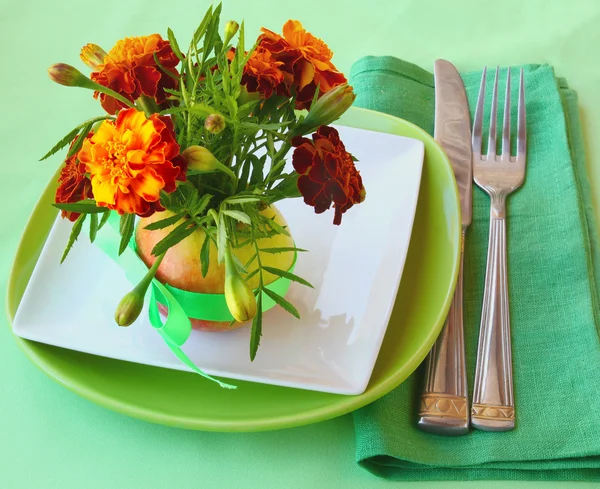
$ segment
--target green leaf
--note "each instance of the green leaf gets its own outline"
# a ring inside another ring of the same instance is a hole
[[[201,215],[204,211],[213,197],[213,195],[209,194],[205,194],[195,207],[191,210],[191,214],[195,217]]]
[[[268,155],[263,155],[263,157],[259,158],[254,155],[250,155],[249,159],[251,160],[252,166],[252,171],[250,179],[250,184],[253,185],[257,184],[263,181],[264,177],[264,166],[266,162],[266,156]]]
[[[320,93],[320,83],[316,88],[314,93],[313,98],[311,102],[310,108],[311,110],[314,106],[319,97]]]
[[[241,64],[241,65],[240,69],[244,67],[247,63],[250,58],[258,46],[259,45],[259,41],[257,40],[255,43],[245,56]],[[243,52],[243,50],[240,51]]]
[[[236,242],[235,245],[236,248],[241,248],[248,245],[249,244],[254,240],[250,239],[244,239],[246,240]],[[251,235],[251,233],[244,233],[247,235]],[[236,231],[236,235],[238,234]]]
[[[222,213],[236,220],[249,225],[251,224],[251,220],[249,216],[245,213],[240,211],[232,210],[223,210]]]
[[[260,270],[261,269],[257,268],[256,269],[252,271],[252,272],[247,275],[246,274],[245,280],[247,281],[249,280],[257,274]]]
[[[170,248],[189,236],[198,228],[192,221],[186,220],[177,227],[155,245],[152,251],[152,255],[158,256],[165,252]]]
[[[285,309],[289,313],[299,319],[300,315],[296,308],[288,301],[280,295],[267,288],[263,288],[263,292],[272,299],[279,305]]]
[[[213,11],[212,4],[207,11],[199,26],[196,30],[193,36],[192,43],[195,45],[200,41],[206,30],[208,23],[212,17]]]
[[[223,214],[219,214],[218,233],[217,241],[218,253],[218,262],[222,263],[224,258],[225,248],[227,245],[227,231],[224,219]]]
[[[177,107],[173,107],[164,110],[159,113],[161,115],[171,115],[180,113],[184,112],[188,110],[187,107],[183,106],[179,106]]]
[[[95,201],[91,200],[85,200],[75,203],[52,203],[52,206],[64,211],[72,212],[90,214],[94,214],[106,212],[106,208],[102,207],[97,207]]]
[[[41,161],[46,159],[50,156],[54,154],[64,147],[71,143],[71,142],[80,131],[84,127],[88,125],[93,126],[93,124],[99,121],[107,119],[112,118],[110,115],[106,115],[93,118],[85,121],[80,124],[65,136],[45,155],[38,161]]]
[[[90,123],[84,126],[79,134],[76,142],[71,148],[67,154],[67,158],[69,158],[75,154],[78,153],[82,146],[84,141],[88,134],[91,130],[93,126],[93,123]]]
[[[226,104],[230,114],[231,118],[231,119],[236,120],[237,116],[238,106],[236,101],[235,98],[230,95],[226,95]]]
[[[247,268],[257,259],[258,255],[256,253],[254,254],[253,254],[251,258],[246,262],[245,267],[246,268]]]
[[[215,210],[213,209],[209,209],[208,214],[209,215],[211,216],[214,222],[216,228],[217,227],[218,227],[219,220],[219,216]]]
[[[290,236],[289,231],[283,227],[274,220],[263,216],[260,216],[263,221],[264,222],[273,230],[279,234],[283,234],[287,236]]]
[[[282,159],[278,161],[277,161],[270,171],[269,170],[268,180],[272,180],[272,179],[280,174],[282,170],[286,163],[286,159]]]
[[[80,127],[78,126],[61,139],[58,143],[43,156],[39,161],[43,161],[60,150],[64,147],[71,143],[71,142],[77,135],[79,133]]]
[[[122,214],[120,221],[120,230],[121,238],[119,250],[119,256],[123,253],[127,247],[132,236],[134,231],[135,215],[133,214]]]
[[[250,358],[252,362],[254,360],[260,343],[260,338],[262,334],[262,295],[263,294],[259,293],[257,299],[257,312],[254,317],[252,323],[251,331],[250,348]]]
[[[164,91],[169,94],[172,95],[173,95],[179,98],[181,94],[182,93],[178,90],[175,90],[167,88],[164,88]]]
[[[93,243],[96,237],[99,226],[98,221],[98,215],[96,214],[90,214],[90,228],[89,232],[90,242]]]
[[[304,279],[288,271],[276,268],[266,266],[262,266],[263,270],[273,274],[290,280],[301,284],[314,289],[313,285]]]
[[[185,216],[186,212],[182,212],[173,216],[165,218],[147,225],[144,229],[149,230],[155,230],[162,229],[171,225],[176,224],[179,220]]]
[[[111,215],[111,211],[109,210],[104,213],[102,218],[99,224],[98,229],[100,230],[108,221]]]
[[[307,252],[308,250],[303,249],[295,247],[273,247],[269,248],[261,248],[260,251],[262,252],[275,254],[280,253],[293,251],[296,252]]]
[[[238,107],[238,119],[240,120],[244,120],[248,118],[249,116],[260,102],[260,100],[257,100],[253,101],[247,102],[242,105]]]
[[[286,198],[296,198],[301,196],[301,194],[297,184],[299,174],[294,173],[289,176],[285,177],[281,182],[270,191],[269,200],[270,204]]]
[[[180,80],[180,77],[166,68],[160,61],[158,58],[157,53],[155,50],[153,53],[153,57],[155,62],[161,71],[163,72],[172,78],[178,81]]]
[[[253,196],[242,196],[238,197],[234,196],[234,197],[227,198],[224,202],[228,204],[243,204],[255,202],[258,202],[262,200],[261,198]]]
[[[240,123],[241,127],[246,129],[261,130],[269,130],[276,131],[290,124],[293,121],[286,121],[279,123],[262,123],[244,122]]]
[[[247,268],[246,267],[234,253],[232,253],[232,258],[239,271],[243,274],[247,274],[248,272]]]
[[[233,81],[234,85],[239,85],[242,75],[242,68],[241,63],[245,55],[245,30],[244,21],[242,21],[239,29],[239,33],[238,42],[235,53],[234,58],[231,64],[232,73],[235,75]]]
[[[250,174],[251,160],[250,158],[246,158],[246,159],[243,163],[241,173],[238,182],[237,191],[240,192],[245,188],[248,182],[248,178]]]
[[[168,38],[171,48],[176,56],[183,62],[184,58],[180,50],[180,49],[173,32],[169,27],[167,30],[167,34]]]
[[[206,277],[209,268],[210,252],[210,238],[208,233],[206,233],[204,241],[201,250],[200,254],[201,268],[202,278]]]
[[[207,24],[206,33],[204,37],[203,52],[203,64],[207,57],[213,49],[214,45],[219,37],[218,29],[219,27],[220,15],[222,6],[220,3],[215,9],[212,15],[210,20]]]
[[[78,218],[73,225],[69,240],[62,257],[60,263],[62,264],[66,258],[73,245],[81,232],[83,224],[86,218],[86,214],[81,214]]]
[[[194,114],[200,115],[206,117],[210,115],[218,112],[217,110],[204,103],[194,103],[189,109],[190,112]]]
[[[186,206],[188,209],[192,209],[198,204],[199,194],[197,191],[193,191],[186,202]]]

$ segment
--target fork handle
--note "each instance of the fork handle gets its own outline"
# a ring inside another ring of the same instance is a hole
[[[507,275],[505,200],[493,196],[492,200],[485,286],[481,319],[471,415],[471,423],[474,428],[487,431],[507,431],[513,429],[515,424],[509,308]]]
[[[461,257],[457,282],[454,294],[443,329],[427,357],[426,370],[424,387],[421,397],[418,426],[422,431],[443,435],[463,435],[468,433],[469,425],[469,417],[464,347],[463,320],[463,257],[465,232],[463,228],[461,243]]]

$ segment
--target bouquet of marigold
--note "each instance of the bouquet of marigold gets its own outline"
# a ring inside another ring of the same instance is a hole
[[[335,128],[329,126],[351,106],[355,96],[344,75],[331,63],[332,53],[324,42],[307,32],[297,20],[286,21],[281,35],[264,28],[251,48],[245,47],[243,22],[228,21],[220,33],[220,5],[207,11],[184,54],[170,28],[164,40],[159,34],[122,39],[108,52],[91,43],[82,48],[80,57],[91,70],[89,77],[70,65],[56,64],[49,68],[50,79],[60,84],[90,89],[106,113],[85,121],[66,135],[44,158],[69,147],[59,178],[54,204],[73,225],[63,261],[87,221],[91,242],[106,223],[117,216],[120,239],[119,254],[132,246],[148,268],[146,276],[115,306],[115,320],[121,326],[130,325],[141,313],[147,290],[153,280],[201,297],[211,294],[222,297],[229,315],[200,314],[188,315],[193,326],[201,330],[226,330],[251,322],[250,358],[255,359],[261,334],[262,314],[270,302],[299,317],[296,307],[284,298],[284,292],[268,286],[281,279],[311,285],[291,271],[297,253],[304,251],[296,246],[285,219],[274,204],[283,199],[300,197],[319,214],[333,208],[333,224],[339,225],[345,212],[365,199],[365,190],[353,157],[346,149]],[[167,307],[158,301],[159,311],[168,316]],[[292,149],[292,169],[285,160]]]

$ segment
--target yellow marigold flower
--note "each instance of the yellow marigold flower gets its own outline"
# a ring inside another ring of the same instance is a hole
[[[81,163],[85,164],[86,170],[90,175],[93,195],[98,205],[115,210],[120,214],[133,213],[145,217],[163,209],[159,201],[161,191],[172,192],[176,189],[176,180],[185,180],[185,161],[179,153],[180,148],[176,141],[172,123],[169,117],[159,117],[156,113],[147,118],[145,114],[134,109],[126,109],[120,111],[116,121],[105,120],[92,137],[85,140],[78,156]]]

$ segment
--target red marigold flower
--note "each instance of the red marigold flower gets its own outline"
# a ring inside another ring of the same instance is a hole
[[[58,180],[58,186],[55,198],[55,203],[75,203],[89,198],[93,198],[91,181],[86,176],[85,165],[77,161],[77,155],[74,155],[65,160],[65,164],[61,170]],[[80,214],[73,212],[62,210],[61,216],[73,222],[76,221]],[[76,139],[71,143],[71,147],[76,143]],[[88,139],[92,134],[90,132]]]
[[[327,45],[320,39],[305,30],[299,21],[289,20],[283,25],[283,37],[265,28],[261,29],[262,33],[259,39],[259,45],[271,53],[274,59],[284,63],[280,70],[284,72],[285,83],[289,90],[294,89],[296,96],[296,108],[300,110],[309,108],[317,87],[320,87],[319,96],[337,86],[347,82],[345,76],[335,67],[331,61],[333,54]]]
[[[96,71],[91,73],[90,78],[94,81],[113,90],[129,100],[133,102],[142,95],[153,98],[157,104],[162,104],[167,96],[165,89],[176,89],[178,81],[164,72],[158,66],[154,59],[155,54],[161,65],[177,77],[178,73],[175,68],[179,62],[168,41],[163,40],[160,35],[154,34],[149,36],[131,37],[118,41],[105,57],[103,63],[97,66]],[[93,97],[100,98],[103,107],[109,114],[115,114],[118,109],[127,108],[124,104],[107,95],[95,92]]]
[[[342,219],[342,215],[355,204],[362,202],[365,198],[366,194],[360,174],[356,168],[351,155],[347,151],[335,128],[327,126],[321,126],[312,136],[312,140],[302,137],[297,137],[291,142],[295,148],[292,159],[294,168],[299,175],[298,186],[306,204],[313,206],[317,215],[329,209],[333,203],[335,211],[333,223],[339,225]]]
[[[244,73],[242,79],[242,84],[244,84],[249,92],[259,92],[263,98],[268,98],[272,96],[273,91],[279,92],[286,87],[283,85],[284,75],[280,68],[284,63],[275,59],[270,51],[266,50],[264,47],[258,46],[253,53],[244,67]]]
[[[132,213],[147,217],[158,211],[164,210],[160,203],[160,191],[173,192],[176,188],[176,180],[186,180],[186,164],[179,152],[171,119],[152,114],[149,118],[142,112],[132,108],[120,111],[116,121],[105,120],[92,137],[85,140],[78,156],[91,176],[92,192],[98,206],[116,210],[119,214]]]

